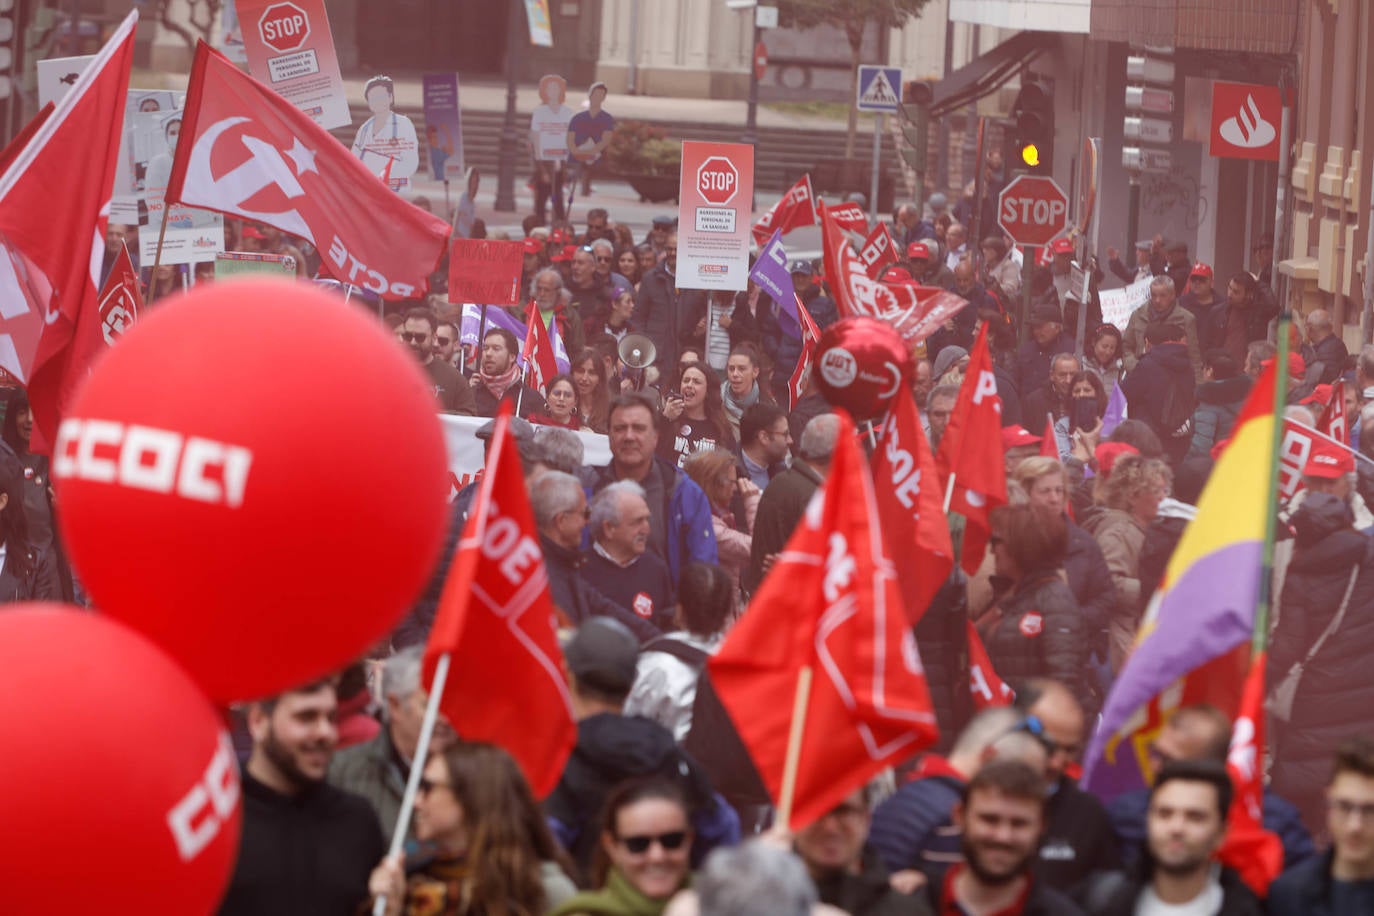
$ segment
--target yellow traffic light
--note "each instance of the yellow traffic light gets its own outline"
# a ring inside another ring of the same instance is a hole
[[[1040,164],[1040,156],[1038,146],[1033,143],[1027,143],[1022,146],[1021,151],[1021,157],[1024,163],[1029,167],[1038,167]]]

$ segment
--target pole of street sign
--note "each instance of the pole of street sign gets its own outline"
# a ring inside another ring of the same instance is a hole
[[[516,210],[515,189],[515,165],[518,157],[519,141],[516,125],[517,81],[517,59],[519,55],[519,32],[521,25],[521,0],[507,0],[508,9],[506,63],[507,88],[505,116],[500,141],[500,160],[497,177],[497,191],[493,206],[496,211],[511,212]]]
[[[1032,295],[1031,288],[1035,265],[1036,249],[1029,245],[1022,245],[1023,260],[1022,271],[1022,305],[1019,326],[1019,343],[1024,344],[1028,338],[1028,324],[1030,316]]]
[[[1138,227],[1141,193],[1140,172],[1132,171],[1129,176],[1127,227],[1127,247],[1135,259],[1134,263],[1137,268],[1140,266],[1137,246],[1139,231]]]
[[[876,224],[879,220],[878,194],[882,131],[885,114],[875,112],[872,158],[869,205],[871,223]]]

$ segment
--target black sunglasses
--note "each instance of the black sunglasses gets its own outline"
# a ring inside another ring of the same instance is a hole
[[[402,331],[401,338],[407,342],[414,343],[422,343],[427,339],[428,335],[423,333],[403,332]]]
[[[450,338],[443,336],[435,336],[436,343],[441,346],[447,346],[452,344],[455,342],[454,338]]]
[[[682,847],[688,837],[686,831],[674,831],[658,835],[639,835],[623,837],[620,841],[628,851],[634,854],[641,854],[647,851],[653,843],[657,842],[664,850],[673,851]]]

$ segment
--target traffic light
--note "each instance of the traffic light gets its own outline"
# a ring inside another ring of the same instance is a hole
[[[903,85],[900,124],[905,142],[899,151],[905,163],[920,176],[924,176],[927,165],[929,108],[934,96],[932,84],[926,81],[910,81]]]
[[[1054,122],[1053,89],[1047,81],[1038,79],[1025,79],[1012,110],[1013,133],[1012,144],[1013,161],[1009,164],[1014,168],[1021,168],[1031,174],[1051,174],[1053,170]]]

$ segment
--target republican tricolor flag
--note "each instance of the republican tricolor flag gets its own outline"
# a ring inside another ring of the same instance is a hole
[[[97,312],[98,275],[105,249],[105,235],[123,125],[123,116],[132,62],[137,12],[130,12],[55,109],[32,132],[22,149],[6,151],[12,157],[0,178],[0,365],[27,387],[34,415],[31,449],[46,454],[54,438],[61,413],[89,368],[87,363],[100,339],[99,322],[90,320]]]

